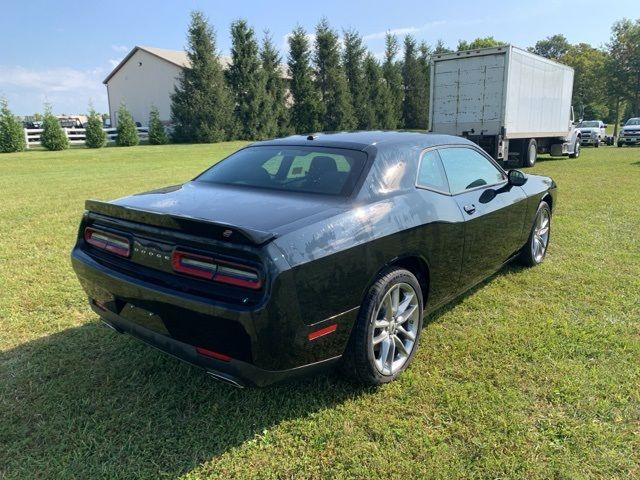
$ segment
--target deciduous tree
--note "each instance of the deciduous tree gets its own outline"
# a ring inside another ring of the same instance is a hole
[[[534,47],[529,47],[528,50],[533,53],[547,58],[557,60],[566,54],[571,46],[565,36],[561,34],[557,34],[545,38],[545,39],[537,41]]]

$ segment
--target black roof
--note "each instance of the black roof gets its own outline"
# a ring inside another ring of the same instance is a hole
[[[356,150],[364,150],[368,147],[382,145],[417,145],[424,148],[437,145],[466,144],[473,144],[469,141],[460,137],[449,135],[411,131],[356,131],[352,132],[341,132],[317,133],[306,135],[294,135],[286,137],[256,142],[251,145],[270,146],[309,146],[314,145],[328,147],[345,148]]]

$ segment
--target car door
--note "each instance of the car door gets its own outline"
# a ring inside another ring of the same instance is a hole
[[[491,159],[472,146],[440,147],[438,150],[451,192],[464,218],[464,248],[462,269],[459,282],[460,288],[465,288],[493,273],[519,249],[525,236],[524,223],[526,208],[526,194],[522,188],[508,184],[505,172]]]

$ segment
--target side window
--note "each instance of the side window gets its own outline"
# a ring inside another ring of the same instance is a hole
[[[438,152],[435,150],[431,150],[423,154],[420,163],[417,182],[418,186],[435,189],[441,191],[448,192],[449,188],[443,167]]]
[[[452,148],[443,148],[439,150],[440,157],[447,177],[451,193],[455,194],[470,189],[482,186],[495,184],[505,180],[503,173],[486,158],[482,155],[471,148],[454,147]]]

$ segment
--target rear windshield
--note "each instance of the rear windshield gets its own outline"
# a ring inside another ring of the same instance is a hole
[[[352,150],[318,147],[255,146],[236,152],[200,175],[194,180],[220,184],[253,187],[303,193],[312,193],[339,196],[346,196],[350,195],[365,165],[367,157],[364,152]]]

